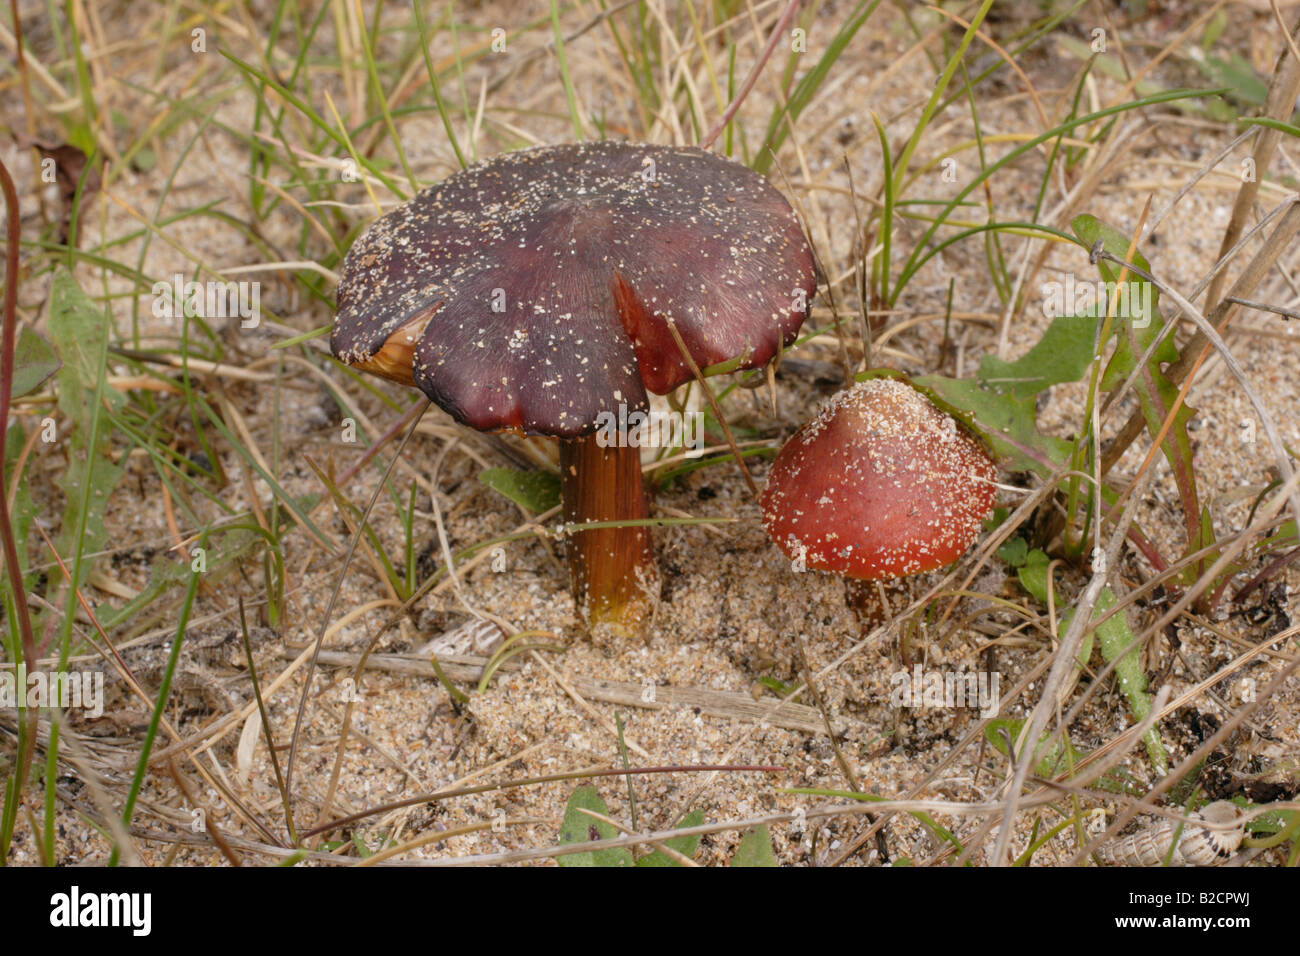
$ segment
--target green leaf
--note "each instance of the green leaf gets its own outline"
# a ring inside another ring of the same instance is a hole
[[[795,685],[784,682],[775,677],[767,676],[763,676],[758,679],[759,684],[770,689],[780,696],[786,696],[791,694],[796,689]]]
[[[123,467],[110,456],[109,430],[102,418],[105,404],[115,410],[121,407],[126,397],[106,384],[107,354],[111,317],[84,293],[66,269],[60,269],[53,281],[48,325],[52,343],[63,363],[57,374],[58,406],[69,425],[66,441],[68,467],[59,480],[66,499],[58,550],[74,569],[74,585],[80,588],[91,566],[79,558],[83,553],[101,551],[108,542],[103,520],[109,496],[122,475]]]
[[[1115,675],[1121,692],[1128,701],[1134,722],[1142,722],[1151,711],[1151,698],[1147,691],[1146,677],[1141,670],[1139,648],[1135,647],[1115,663]],[[1129,626],[1125,612],[1121,611],[1097,626],[1096,631],[1103,657],[1109,662],[1114,662],[1124,649],[1135,641],[1135,636]],[[1159,734],[1158,725],[1153,725],[1144,737],[1144,745],[1154,768],[1162,776],[1168,772],[1168,759]],[[1096,603],[1093,614],[1095,619],[1117,605],[1116,597],[1110,588],[1104,588]]]
[[[1063,314],[1054,318],[1040,339],[1025,355],[1013,362],[1007,362],[990,354],[982,358],[977,375],[983,383],[998,392],[1008,392],[1018,398],[1030,397],[1055,384],[1077,381],[1083,376],[1093,358],[1099,321],[1095,316]],[[1073,303],[1063,303],[1068,311]]]
[[[541,513],[560,505],[560,478],[548,472],[540,471],[527,472],[506,468],[487,468],[478,475],[481,482],[504,496],[516,504],[534,513]]]
[[[1268,85],[1251,66],[1246,60],[1236,53],[1232,53],[1226,58],[1210,56],[1195,61],[1214,85],[1227,87],[1234,91],[1229,95],[1240,103],[1252,106],[1260,106],[1265,103],[1268,93]]]
[[[1018,569],[1017,576],[1023,588],[1045,606],[1048,601],[1047,576],[1047,570],[1050,563],[1050,557],[1040,549],[1033,549],[1026,556],[1023,566]]]
[[[1228,24],[1229,20],[1226,10],[1219,9],[1209,21],[1198,44],[1203,52],[1208,53],[1214,46],[1222,35]]]
[[[695,835],[672,838],[665,841],[666,845],[689,858],[693,857],[699,846],[701,835]],[[680,862],[659,850],[655,851],[637,860],[635,865],[650,867],[681,867]],[[700,826],[705,819],[701,810],[694,810],[684,817],[678,825],[679,829]]]
[[[134,154],[131,164],[137,172],[147,172],[151,170],[156,166],[157,162],[156,154],[152,150],[147,147],[141,147]]]
[[[1053,40],[1068,53],[1085,62],[1091,63],[1100,74],[1126,83],[1130,78],[1119,58],[1108,56],[1097,56],[1092,50],[1089,43],[1064,34],[1058,30]],[[1153,80],[1147,79],[1137,81],[1133,91],[1143,98],[1165,92],[1166,88]],[[1199,104],[1193,103],[1184,105],[1183,109],[1194,110],[1204,108]]]
[[[1234,120],[1241,125],[1255,125],[1262,126],[1280,131],[1290,136],[1300,138],[1300,126],[1285,123],[1265,117],[1238,117]],[[1295,181],[1289,177],[1281,180],[1289,183]]]
[[[1253,835],[1268,835],[1276,833],[1287,828],[1295,817],[1295,811],[1274,811],[1255,818],[1246,824],[1246,831]]]
[[[586,785],[575,790],[569,799],[560,834],[560,843],[567,846],[587,842],[616,838],[620,834],[610,825],[581,812],[585,809],[608,816],[608,808],[594,786]],[[565,867],[617,867],[634,865],[632,853],[627,847],[561,855],[555,858],[558,864]]]
[[[1004,506],[996,506],[987,518],[983,521],[983,527],[985,531],[990,533],[996,530],[1004,524],[1011,514],[1011,509]]]
[[[1207,505],[1202,505],[1197,535],[1189,544],[1186,550],[1186,555],[1214,546],[1216,542],[1211,511]],[[1184,569],[1182,579],[1188,587],[1194,585],[1204,571],[1206,567],[1216,561],[1221,553],[1216,547],[1202,559]],[[1211,590],[1216,590],[1219,584],[1241,572],[1245,566],[1234,561],[1215,578]]]
[[[1020,568],[1025,564],[1028,551],[1028,545],[1024,538],[1016,537],[1005,542],[998,550],[998,557],[1013,568]]]
[[[1034,774],[1044,778],[1051,778],[1070,772],[1070,767],[1077,767],[1085,755],[1068,742],[1057,737],[1048,745],[1049,732],[1045,732],[1038,747],[1039,758],[1034,768]],[[985,735],[988,743],[1005,756],[1009,756],[1007,739],[1014,745],[1019,738],[1024,726],[1024,720],[1011,718],[1001,718],[990,721],[985,729]]]
[[[11,397],[17,397],[28,394],[34,391],[60,368],[61,362],[57,354],[39,334],[25,326],[19,333],[14,356],[14,370]]]
[[[1158,291],[1145,280],[1132,276],[1124,282],[1123,293],[1131,307],[1119,310],[1113,325],[1116,340],[1115,349],[1099,382],[1102,390],[1113,391],[1132,373],[1141,354],[1159,337],[1159,343],[1136,383],[1135,391],[1149,432],[1154,440],[1163,427],[1164,421],[1177,398],[1180,389],[1165,376],[1163,364],[1175,362],[1180,357],[1171,335],[1164,335],[1165,326],[1158,308]],[[1200,529],[1200,512],[1191,443],[1186,426],[1196,411],[1184,403],[1175,415],[1162,447],[1178,488],[1190,551],[1195,548]],[[1127,257],[1130,241],[1123,233],[1091,216],[1081,215],[1072,220],[1072,229],[1090,248],[1100,242],[1106,251],[1121,258]],[[1114,284],[1122,267],[1116,263],[1100,259],[1097,264],[1102,280]],[[1144,271],[1151,272],[1147,262],[1135,249],[1131,261]],[[1108,303],[1098,303],[1103,315]],[[1135,302],[1141,304],[1141,315],[1137,314]]]
[[[742,838],[731,861],[731,867],[774,867],[778,865],[771,847],[770,835],[766,825],[762,825],[747,832]]]
[[[1143,315],[1117,315],[1113,330],[1117,336],[1117,349],[1101,378],[1101,387],[1109,391],[1120,385],[1132,369],[1137,358],[1163,330],[1164,324],[1158,309],[1159,292],[1143,279],[1130,273],[1121,290],[1120,303],[1139,303],[1143,308]],[[1100,242],[1104,250],[1114,256],[1127,259],[1130,245],[1130,238],[1117,229],[1090,215],[1075,216],[1071,224],[1077,236],[1091,248]],[[1177,360],[1178,354],[1171,337],[1165,337],[1152,357],[1153,361],[1168,363]],[[1117,263],[1098,259],[1097,267],[1102,279],[1108,283],[1115,283],[1123,267]],[[1150,264],[1136,247],[1130,261],[1146,272],[1150,272]],[[1105,316],[1109,303],[1100,298],[1091,303],[1093,315]],[[1150,289],[1150,315],[1145,312],[1145,292]]]

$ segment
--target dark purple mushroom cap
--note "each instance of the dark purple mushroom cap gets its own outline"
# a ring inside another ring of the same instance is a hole
[[[817,283],[812,253],[788,201],[765,180],[741,165],[699,149],[603,142],[538,148],[504,154],[456,174],[375,221],[352,246],[345,259],[331,344],[334,355],[347,364],[417,387],[461,422],[482,431],[514,429],[569,438],[592,431],[601,411],[646,409],[646,390],[663,394],[693,378],[667,325],[671,318],[698,367],[760,368],[796,338]]]

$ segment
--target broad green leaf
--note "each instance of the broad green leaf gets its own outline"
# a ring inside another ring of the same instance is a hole
[[[1280,832],[1290,826],[1296,815],[1296,811],[1274,811],[1255,818],[1246,824],[1246,831],[1253,835],[1268,835]]]
[[[20,332],[17,340],[14,358],[14,370],[11,397],[17,397],[28,394],[34,391],[59,369],[61,363],[59,357],[47,342],[37,332],[25,327]]]
[[[1128,701],[1134,722],[1142,722],[1151,711],[1151,698],[1147,691],[1146,678],[1141,669],[1139,648],[1135,647],[1116,662],[1114,670],[1120,691]],[[1121,611],[1100,624],[1096,629],[1103,657],[1109,662],[1114,662],[1125,648],[1134,642],[1135,636],[1129,626],[1125,612]],[[1154,768],[1162,776],[1168,772],[1168,759],[1156,724],[1152,726],[1144,737],[1144,745]],[[1113,608],[1117,602],[1114,592],[1104,587],[1095,605],[1093,616],[1098,617]]]
[[[691,859],[697,850],[701,839],[700,834],[669,839],[665,841],[667,846]],[[637,866],[658,867],[679,867],[683,864],[657,849],[655,851],[637,860]],[[704,817],[702,811],[693,810],[678,823],[678,829],[698,826],[703,823]]]
[[[1011,513],[1011,509],[1004,506],[996,506],[987,518],[983,521],[983,527],[986,532],[992,532],[998,529],[1007,520]]]
[[[742,838],[734,853],[730,866],[735,867],[774,867],[778,865],[771,847],[770,835],[766,825],[762,825],[747,832]]]
[[[525,472],[507,468],[487,468],[478,475],[480,481],[518,505],[534,513],[541,513],[560,505],[560,478],[548,472],[540,471]]]
[[[1049,734],[1045,733],[1039,744],[1039,758],[1034,767],[1034,774],[1044,778],[1052,778],[1069,773],[1071,767],[1077,767],[1086,754],[1074,748],[1072,744],[1057,737],[1047,744]],[[1024,720],[1012,718],[999,718],[989,722],[985,729],[985,737],[990,744],[1004,756],[1009,756],[1007,741],[1009,739],[1013,745],[1018,741],[1024,726]]]
[[[1268,97],[1268,85],[1240,54],[1232,53],[1226,58],[1210,56],[1194,60],[1210,80],[1213,85],[1227,87],[1233,91],[1231,97],[1241,103],[1251,106],[1262,106]]]
[[[1210,20],[1206,27],[1198,43],[1203,53],[1208,53],[1215,45],[1228,25],[1229,19],[1227,12],[1220,8]]]
[[[1028,545],[1023,537],[1015,537],[1005,542],[998,550],[998,557],[1013,568],[1020,568],[1025,564],[1028,552]]]
[[[580,811],[585,809],[608,816],[608,808],[594,786],[586,785],[575,790],[569,799],[560,834],[560,844],[567,845],[615,838],[620,835],[614,827],[595,819]],[[558,864],[565,867],[617,867],[634,865],[633,855],[628,847],[560,855],[555,858]]]
[[[1077,381],[1084,375],[1093,359],[1099,322],[1096,316],[1064,314],[1054,318],[1040,339],[1025,355],[1013,362],[1006,362],[991,354],[984,357],[979,365],[978,378],[996,392],[1008,392],[1018,398],[1030,397],[1055,384]],[[1064,306],[1069,311],[1073,304],[1065,301]]]
[[[1128,367],[1117,368],[1113,357],[1101,380],[1103,389],[1110,390],[1121,384],[1133,366],[1135,359],[1165,327],[1158,306],[1159,292],[1153,286],[1149,290],[1149,314],[1147,297],[1149,282],[1130,272],[1120,292],[1120,305],[1128,302],[1133,315],[1119,314],[1111,330],[1117,333],[1121,319],[1135,332],[1138,354],[1128,350],[1120,361]],[[1127,259],[1131,239],[1119,230],[1093,216],[1084,214],[1073,218],[1071,225],[1078,238],[1091,248],[1100,241],[1104,250],[1114,256]],[[1102,280],[1112,289],[1123,266],[1110,260],[1099,259],[1096,264]],[[1154,361],[1169,362],[1176,360],[1178,353],[1171,339],[1165,338],[1153,356]],[[1094,315],[1105,316],[1109,305],[1108,297],[1095,297],[1092,309]],[[1130,260],[1143,271],[1150,272],[1150,264],[1136,247]],[[1123,334],[1118,336],[1117,349],[1130,345]]]
[[[1130,79],[1121,60],[1117,57],[1099,56],[1092,50],[1089,43],[1064,34],[1062,30],[1057,32],[1053,39],[1060,47],[1080,60],[1091,63],[1103,75],[1124,82]],[[1138,81],[1134,88],[1136,94],[1143,97],[1155,95],[1165,92],[1166,88],[1150,79]],[[1204,108],[1200,103],[1194,102],[1189,104],[1180,104],[1181,108],[1189,110],[1199,110]]]
[[[118,410],[126,398],[106,383],[107,351],[111,321],[109,315],[85,294],[65,268],[54,275],[48,325],[52,343],[63,364],[57,373],[58,403],[68,433],[58,436],[65,445],[68,467],[59,480],[66,499],[58,550],[71,567],[79,567],[74,583],[80,588],[91,566],[76,559],[79,555],[102,550],[108,542],[103,519],[109,498],[124,470],[110,455],[109,426],[102,413],[105,405]]]
[[[1040,549],[1034,549],[1027,554],[1023,565],[1017,570],[1017,576],[1023,588],[1045,606],[1048,600],[1047,577],[1047,570],[1050,563],[1050,557]]]

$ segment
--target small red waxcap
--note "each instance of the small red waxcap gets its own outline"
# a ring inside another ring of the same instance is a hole
[[[974,540],[994,503],[996,468],[981,443],[905,381],[878,377],[858,384],[834,396],[813,420],[804,425],[783,447],[770,470],[761,503],[765,530],[786,555],[811,567],[866,580],[900,577],[941,567],[957,560]]]

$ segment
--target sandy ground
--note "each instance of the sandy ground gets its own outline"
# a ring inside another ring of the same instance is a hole
[[[868,640],[836,577],[795,572],[761,530],[757,507],[731,464],[697,471],[656,496],[659,514],[739,518],[733,525],[663,528],[655,532],[664,599],[646,641],[590,640],[579,628],[561,564],[537,541],[506,543],[503,560],[461,573],[462,592],[472,605],[524,630],[548,631],[566,650],[523,659],[461,706],[434,680],[403,673],[366,673],[336,786],[330,784],[348,687],[337,667],[320,667],[308,705],[294,781],[299,826],[312,824],[332,789],[331,817],[441,788],[622,764],[614,724],[619,715],[632,765],[745,764],[782,767],[782,773],[662,774],[633,780],[639,827],[664,829],[695,808],[709,821],[737,820],[826,802],[777,791],[787,787],[851,788],[890,798],[909,793],[981,719],[975,709],[905,710],[890,706],[890,676],[919,660],[926,668],[992,668],[1008,689],[1046,660],[1051,648],[1035,629],[1007,634],[1020,618],[990,609],[972,623],[919,634],[903,649],[896,628]],[[783,151],[775,184],[798,200],[829,275],[840,281],[853,268],[854,218],[845,159],[858,197],[875,195],[881,167],[871,114],[901,143],[934,81],[919,54],[897,67],[912,41],[897,13],[881,9],[833,72],[838,92],[800,127],[800,149]],[[266,745],[233,722],[200,761],[210,781],[179,760],[189,796],[160,767],[149,777],[137,816],[137,848],[148,863],[222,864],[212,846],[174,848],[144,833],[187,833],[196,801],[227,838],[267,843],[213,785],[213,779],[280,834],[283,816]],[[428,836],[409,861],[553,845],[573,780],[492,792],[381,814],[355,828],[365,845]],[[259,562],[251,561],[200,596],[168,717],[187,736],[253,701],[234,614],[238,595],[257,608],[263,596]],[[907,290],[903,315],[942,313],[952,279],[954,312],[984,318],[954,323],[948,374],[971,375],[985,353],[1014,359],[1037,341],[1048,320],[1031,305],[998,342],[1001,308],[978,239],[936,256]],[[1228,141],[1223,125],[1157,111],[1144,119],[1083,210],[1132,229],[1148,195],[1159,212],[1197,167]],[[277,476],[290,494],[320,493],[304,456],[345,469],[361,452],[340,440],[339,409],[312,374],[290,367],[279,399],[267,384],[225,379],[221,385],[264,450],[278,416],[282,446]],[[1239,530],[1273,460],[1265,442],[1241,443],[1238,424],[1255,413],[1217,357],[1192,388],[1198,478],[1220,533]],[[579,676],[775,697],[762,677],[793,685],[801,679],[800,643],[854,780],[847,780],[827,735],[670,705],[656,709],[577,699],[564,688]],[[1201,781],[1211,799],[1245,792],[1264,802],[1295,796],[1300,704],[1295,682],[1252,714],[1209,763]],[[1146,647],[1143,667],[1180,694],[1283,626],[1296,604],[1283,587],[1272,610],[1179,626],[1176,651],[1166,638]],[[1180,202],[1147,251],[1156,272],[1180,289],[1191,289],[1214,258],[1235,194],[1240,152]],[[279,634],[259,622],[252,635],[264,687],[315,636],[339,570],[303,533],[287,537],[288,606]],[[99,571],[129,590],[144,587],[153,556],[171,544],[155,471],[134,455],[106,515],[115,549]],[[1300,447],[1298,334],[1275,315],[1246,313],[1231,346],[1290,447]],[[834,344],[818,340],[777,377],[775,415],[763,391],[732,396],[728,419],[778,443],[838,387],[816,376],[838,360]],[[436,475],[437,502],[452,549],[514,531],[527,517],[475,479],[482,465],[458,449]],[[231,214],[246,217],[245,146],[214,130],[182,165],[162,211],[219,199]],[[148,714],[111,676],[105,718],[72,722],[118,801]],[[162,278],[188,266],[176,245],[221,268],[260,261],[261,254],[237,231],[201,218],[175,223],[150,247],[143,270]],[[87,210],[82,249],[139,228],[123,208],[152,212],[170,163],[121,173]],[[558,115],[509,114],[510,124],[541,143],[567,138],[553,60],[536,56],[492,103]],[[391,610],[352,611],[390,596],[369,561],[359,554],[344,578],[326,650],[359,653]],[[772,827],[777,860],[794,866],[835,861],[866,827],[860,815]],[[1242,703],[1239,682],[1222,681],[1160,724],[1174,763],[1190,752]],[[1008,761],[977,740],[917,796],[973,802],[995,797]],[[442,588],[378,641],[381,654],[411,653],[470,618],[454,588]],[[72,864],[102,862],[110,847],[73,809],[93,806],[93,791],[69,764],[59,819],[58,859]],[[1004,72],[979,105],[985,137],[1043,128],[1020,83]],[[1135,519],[1167,557],[1183,549],[1175,488],[1162,462]],[[944,322],[930,318],[887,336],[879,360],[911,374],[936,370]],[[103,67],[120,109],[143,100],[122,82],[153,62],[124,18],[101,12],[104,27],[125,49]],[[609,39],[596,31],[570,52],[580,93],[619,118],[628,108],[600,77]],[[1107,687],[1070,729],[1074,746],[1091,751],[1129,724],[1123,697]],[[435,182],[454,167],[437,118],[408,121],[408,158],[422,179]],[[1053,112],[1079,64],[1050,41],[1020,63]],[[999,218],[1022,218],[1033,209],[1042,157],[1015,165],[992,181]],[[331,316],[275,274],[263,278],[263,305],[300,331],[326,324]],[[1277,41],[1262,13],[1236,16],[1219,43],[1268,68]],[[397,470],[400,487],[430,474],[449,419],[434,409]],[[884,829],[889,857],[929,861],[943,846],[911,817],[895,816]],[[172,634],[166,615],[133,644],[127,659],[148,688],[155,688]],[[1083,386],[1056,386],[1039,406],[1044,431],[1073,435],[1083,414]],[[1124,29],[1128,56],[1140,65],[1186,21],[1173,11]],[[924,162],[972,136],[969,108],[960,102],[938,117],[917,156]],[[302,686],[299,669],[268,702],[283,763]],[[60,514],[57,450],[35,462],[33,489],[47,516]],[[430,494],[419,493],[416,532],[424,573],[441,564]],[[1033,604],[996,559],[974,580],[974,589],[1024,605]],[[391,555],[402,554],[403,534],[391,499],[381,496],[370,521]],[[1264,687],[1296,648],[1294,638],[1256,657],[1241,673]],[[22,184],[25,223],[37,224],[29,152],[0,146]],[[251,96],[234,82],[215,116],[235,129],[247,128]],[[261,358],[277,333],[226,329],[235,356]],[[271,243],[292,250],[300,221],[284,207],[261,226]],[[741,836],[739,829],[705,836],[697,862],[725,864]],[[614,818],[629,821],[629,789],[624,778],[595,781]],[[1081,250],[1062,246],[1039,276],[1092,273]],[[398,416],[349,382],[346,390],[382,433]],[[1035,864],[1064,862],[1077,848],[1067,831],[1036,854]],[[757,131],[772,99],[765,79],[743,113]],[[1148,579],[1151,567],[1128,554],[1118,575],[1124,588]],[[162,82],[177,94],[197,69],[180,55]],[[10,861],[36,863],[31,833],[21,820]],[[1122,764],[1142,791],[1154,777],[1140,750]],[[232,508],[248,507],[248,483],[238,477],[218,492]],[[369,469],[344,490],[358,505],[368,500],[378,473]],[[1000,714],[1023,718],[1038,698],[1034,682]],[[496,820],[503,810],[509,825],[436,840],[435,833]],[[348,527],[327,505],[315,515],[340,542]],[[922,228],[901,219],[894,248],[910,250]],[[939,816],[962,839],[977,831],[980,819]],[[501,10],[492,4],[460,12],[489,29]],[[42,291],[35,281],[21,294],[39,328]],[[1295,294],[1274,281],[1257,298],[1294,305]],[[487,155],[509,142],[489,123],[478,146]],[[1066,568],[1057,583],[1073,599],[1087,578]],[[1087,95],[1109,103],[1120,87],[1100,76]],[[1026,240],[1007,236],[1003,250],[1018,271]],[[1152,75],[1171,87],[1190,78],[1170,63]],[[1162,608],[1140,605],[1129,618],[1135,628],[1149,625]],[[1131,476],[1148,446],[1139,440],[1118,469]],[[113,299],[119,333],[130,327],[130,299]],[[918,194],[948,195],[936,167]],[[1023,814],[1012,847],[1026,848],[1033,816]],[[879,864],[873,840],[845,862]],[[100,272],[84,266],[78,274],[87,290],[102,289]],[[840,308],[853,309],[851,279],[835,288]],[[824,4],[822,21],[837,24],[848,5]],[[139,242],[113,247],[112,256],[134,263]],[[107,289],[123,297],[141,291],[110,275]],[[10,95],[2,109],[17,128],[22,103]],[[1298,175],[1287,146],[1275,172]],[[936,573],[911,582],[917,597],[940,578]],[[467,438],[463,444],[496,465],[492,450]],[[221,452],[228,475],[241,475],[235,454]],[[1072,183],[1052,181],[1048,209]],[[374,215],[358,188],[354,215]],[[471,82],[503,68],[474,65]],[[977,605],[967,601],[953,619],[964,622]],[[1011,147],[991,142],[990,162]],[[760,485],[767,464],[751,458]]]

